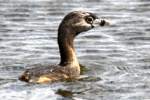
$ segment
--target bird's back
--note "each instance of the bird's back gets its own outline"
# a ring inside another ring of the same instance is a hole
[[[18,78],[22,81],[34,83],[43,83],[52,82],[60,80],[61,80],[65,79],[64,80],[68,78],[68,75],[63,71],[67,70],[63,68],[65,67],[58,65],[43,65],[45,66],[41,65],[35,65],[30,67],[33,67],[29,69],[25,69],[27,70]]]

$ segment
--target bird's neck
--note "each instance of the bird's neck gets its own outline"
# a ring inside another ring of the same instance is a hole
[[[64,28],[63,27],[59,29],[58,32],[58,42],[60,54],[61,58],[60,65],[64,66],[68,66],[68,65],[72,67],[77,66],[79,66],[79,63],[75,53],[74,44],[74,40],[75,36],[72,34],[75,34],[71,32],[74,32],[66,28]]]

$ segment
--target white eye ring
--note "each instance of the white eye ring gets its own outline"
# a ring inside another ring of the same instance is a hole
[[[92,24],[94,19],[91,17],[87,17],[86,20],[86,22],[91,24],[91,22]]]

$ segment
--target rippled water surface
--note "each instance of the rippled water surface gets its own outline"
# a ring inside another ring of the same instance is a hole
[[[150,26],[150,0],[0,0],[0,100],[150,100]],[[108,27],[99,27],[82,34],[76,38],[75,42],[76,50],[80,63],[86,66],[88,70],[84,75],[88,76],[90,78],[72,82],[57,82],[59,83],[41,85],[35,84],[27,84],[18,80],[18,76],[24,71],[27,66],[35,64],[52,64],[59,63],[59,53],[56,40],[57,38],[57,29],[60,22],[67,13],[79,9],[90,11],[96,13],[100,17],[110,20],[113,24]],[[56,93],[60,89],[69,91],[74,94],[70,97],[65,97],[61,96]]]

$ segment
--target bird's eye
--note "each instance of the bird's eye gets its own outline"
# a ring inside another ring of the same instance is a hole
[[[86,19],[87,23],[91,23],[89,24],[93,23],[93,20],[95,20],[91,17],[87,17]]]

